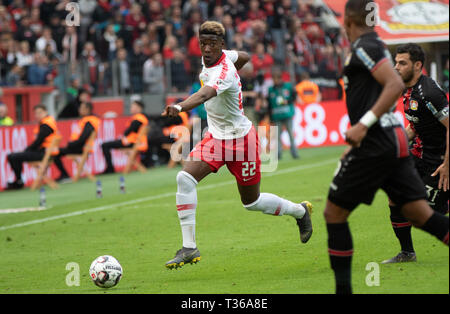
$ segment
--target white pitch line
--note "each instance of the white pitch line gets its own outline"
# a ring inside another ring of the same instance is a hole
[[[18,208],[4,209],[0,209],[0,214],[21,213],[23,212],[36,211],[40,211],[49,209],[49,207],[28,207],[26,208]]]
[[[54,220],[77,216],[89,213],[97,212],[117,208],[123,206],[132,205],[138,203],[159,199],[167,197],[172,197],[177,194],[173,192],[163,193],[164,194],[150,196],[128,201],[98,207],[90,208],[69,213],[58,215],[48,217],[15,224],[7,226],[0,227],[0,231],[22,227],[30,225],[38,224]],[[314,164],[301,166],[297,166],[284,169],[271,173],[264,175],[265,177],[269,177],[282,174],[319,167],[333,163],[336,163],[336,159],[330,159]],[[232,184],[237,182],[234,180],[230,180],[224,182],[202,186],[197,189],[199,191],[211,189],[226,185]]]

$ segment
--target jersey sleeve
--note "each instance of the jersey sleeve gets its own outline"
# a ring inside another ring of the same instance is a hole
[[[427,93],[425,97],[426,106],[439,121],[445,120],[449,115],[449,106],[447,98],[444,92],[434,80],[429,80],[431,81],[427,89]]]
[[[386,62],[391,62],[392,65],[392,60],[386,49],[381,42],[377,41],[371,42],[365,42],[360,44],[355,50],[355,55],[364,66],[372,73],[380,66]]]
[[[223,51],[228,58],[234,63],[238,60],[238,52],[233,50],[223,50]]]
[[[217,95],[219,95],[230,88],[233,84],[233,80],[228,66],[225,62],[222,66],[218,67],[216,71],[212,72],[204,82],[203,82],[205,86],[207,86],[211,87],[215,89],[217,93]]]

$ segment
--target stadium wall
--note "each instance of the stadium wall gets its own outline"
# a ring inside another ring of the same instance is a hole
[[[346,107],[344,101],[330,101],[304,106],[297,105],[293,122],[294,126],[295,143],[297,147],[302,148],[338,145],[345,145],[344,134],[349,125]],[[33,139],[36,124],[25,124],[8,127],[0,127],[0,190],[4,189],[9,181],[13,181],[14,175],[7,161],[7,155],[11,152],[23,151]],[[99,174],[105,169],[105,163],[101,148],[102,143],[120,137],[127,125],[129,117],[119,117],[108,119],[102,119],[97,139],[94,146],[94,153],[90,155],[86,166],[92,173]],[[59,130],[63,137],[60,147],[65,147],[72,131],[79,127],[76,120],[57,121]],[[113,150],[113,162],[116,170],[121,171],[125,166],[127,160],[125,155],[117,150]],[[30,185],[36,176],[36,171],[24,163],[23,174],[23,179],[26,185]],[[75,163],[63,158],[64,164],[70,175],[76,169]],[[396,114],[398,118],[405,125],[402,105],[399,101]],[[286,130],[282,134],[282,145],[288,148],[290,144]],[[51,175],[54,179],[59,176],[59,171],[52,165],[49,170]]]

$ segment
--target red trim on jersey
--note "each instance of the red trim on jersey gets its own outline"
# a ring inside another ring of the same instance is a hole
[[[224,80],[226,77],[228,70],[229,69],[227,64],[226,62],[222,62],[224,59],[223,57],[222,61],[221,61],[223,66],[222,69],[222,71],[219,77],[220,80]]]
[[[449,233],[448,231],[445,237],[444,236],[443,242],[448,245],[449,239]]]
[[[371,73],[373,73],[383,64],[388,61],[390,60],[386,57],[381,60],[372,68]]]
[[[403,130],[403,128],[398,127],[394,129],[396,134],[398,147],[398,158],[404,158],[408,156],[409,156],[408,143],[408,141],[405,133]]]
[[[181,205],[177,205],[177,211],[188,210],[194,209],[196,208],[196,204],[183,204]]]
[[[349,250],[338,250],[328,249],[328,251],[329,255],[343,257],[349,257],[353,255],[353,249]]]
[[[402,223],[398,223],[392,222],[392,226],[395,228],[400,228],[412,226],[413,225],[409,222]]]
[[[209,66],[207,66],[205,65],[206,68],[210,68],[214,67],[218,65],[224,60],[226,56],[225,53],[222,52],[222,54],[218,61],[213,65]]]
[[[404,109],[405,112],[410,109],[410,102],[413,89],[414,88],[409,88],[406,92],[403,97]]]
[[[238,96],[239,98],[239,109],[242,110],[243,108],[242,92],[242,85],[240,81],[239,80],[238,85],[241,89],[241,91],[240,91]],[[236,75],[237,77],[237,72]]]

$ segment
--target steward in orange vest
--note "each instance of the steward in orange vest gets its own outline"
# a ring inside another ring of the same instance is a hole
[[[130,111],[132,115],[133,115],[127,128],[124,133],[124,136],[120,139],[114,141],[106,142],[102,143],[102,148],[105,159],[106,164],[106,168],[103,174],[113,173],[115,172],[114,167],[112,162],[111,149],[129,148],[133,146],[139,140],[139,150],[142,154],[148,150],[148,143],[147,134],[143,134],[143,136],[139,138],[138,134],[141,129],[146,127],[149,123],[147,116],[143,112],[144,108],[144,104],[140,101],[134,101],[131,105]]]
[[[307,105],[312,103],[316,103],[321,101],[321,95],[320,90],[318,85],[310,80],[309,74],[306,73],[302,73],[301,78],[301,82],[297,84],[295,88],[297,92],[299,102],[303,105]]]
[[[62,164],[61,157],[71,154],[83,154],[83,148],[87,142],[93,131],[98,133],[98,130],[101,122],[99,118],[92,114],[93,108],[92,103],[88,102],[82,102],[79,107],[79,114],[81,118],[78,123],[78,130],[72,133],[70,137],[70,140],[65,148],[61,148],[59,154],[54,158],[54,162],[57,168],[60,170],[61,174],[57,181],[65,180],[69,178],[69,175]]]
[[[170,154],[166,150],[162,148],[162,144],[173,144],[178,138],[180,134],[171,134],[176,126],[184,126],[189,127],[189,117],[188,112],[182,112],[176,117],[170,117],[158,115],[151,115],[150,118],[152,124],[151,131],[148,138],[148,143],[149,147],[147,152],[143,157],[141,154],[141,160],[147,167],[155,164],[156,163],[164,163],[164,161],[170,158]],[[155,159],[156,155],[158,160]]]
[[[50,146],[54,138],[59,135],[55,119],[51,116],[49,116],[46,107],[40,103],[33,108],[35,118],[39,123],[38,127],[33,131],[36,135],[35,140],[22,152],[11,153],[7,157],[9,163],[15,175],[16,181],[8,183],[7,189],[19,189],[23,188],[24,184],[22,180],[21,174],[23,167],[23,162],[40,161],[44,156],[46,148]],[[58,155],[58,152],[54,153]]]

